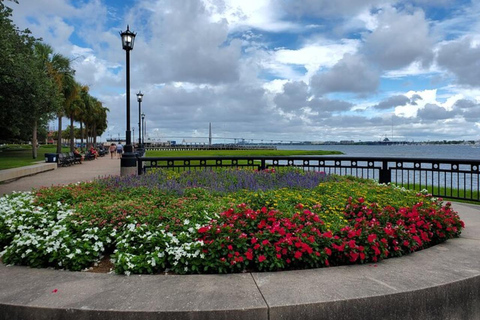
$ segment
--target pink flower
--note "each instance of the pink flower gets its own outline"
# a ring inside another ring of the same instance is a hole
[[[266,260],[266,257],[264,255],[260,255],[258,258],[258,260],[260,263]]]

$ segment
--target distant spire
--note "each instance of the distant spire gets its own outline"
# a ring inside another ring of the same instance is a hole
[[[211,147],[212,143],[212,130],[211,121],[209,124],[209,144]]]

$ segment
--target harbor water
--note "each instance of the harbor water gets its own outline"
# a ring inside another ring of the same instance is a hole
[[[323,150],[342,151],[346,156],[373,157],[391,157],[414,158],[452,159],[469,159],[480,160],[480,147],[472,145],[278,145],[277,150]]]

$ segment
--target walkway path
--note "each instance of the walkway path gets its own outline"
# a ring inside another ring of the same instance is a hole
[[[100,157],[96,160],[86,161],[82,162],[82,164],[78,164],[66,167],[59,167],[55,170],[45,172],[30,176],[24,177],[14,181],[0,184],[0,195],[8,194],[14,191],[30,191],[34,188],[39,188],[43,186],[47,186],[68,184],[83,181],[90,181],[99,177],[112,176],[116,176],[120,174],[120,160],[115,158],[112,160],[108,154],[104,157]]]

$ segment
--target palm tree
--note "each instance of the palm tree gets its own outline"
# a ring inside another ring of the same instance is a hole
[[[65,97],[64,110],[66,115],[70,120],[70,151],[73,152],[75,147],[74,144],[75,137],[74,132],[74,121],[78,121],[79,115],[83,106],[83,103],[80,97],[81,86],[75,81],[71,75],[66,75],[64,78],[64,93]]]
[[[80,112],[79,113],[78,117],[82,134],[81,143],[83,147],[83,135],[85,131],[87,133],[86,141],[86,145],[88,145],[89,141],[88,140],[89,125],[93,103],[92,98],[89,93],[89,87],[87,86],[82,86],[80,92],[80,99],[82,102],[82,108]],[[85,130],[83,128],[83,123],[85,126]]]
[[[58,109],[57,115],[58,119],[58,131],[59,131],[57,143],[57,153],[61,153],[61,142],[62,118],[68,105],[73,101],[75,93],[74,91],[75,83],[73,77],[75,73],[75,70],[71,68],[71,61],[66,57],[58,53],[54,53],[52,47],[47,44],[41,43],[35,43],[35,49],[37,56],[41,58],[44,62],[48,73],[57,85],[58,90],[62,96],[62,107]]]

